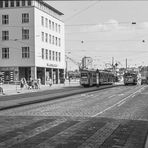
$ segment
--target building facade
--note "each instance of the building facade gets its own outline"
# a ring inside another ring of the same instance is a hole
[[[0,15],[1,19],[0,26],[0,72],[2,73],[2,77],[5,82],[9,82],[18,81],[22,78],[26,78],[27,82],[31,79],[29,78],[36,79],[40,78],[43,85],[50,79],[52,79],[54,83],[61,83],[64,77],[65,61],[65,47],[64,28],[64,24],[61,18],[63,14],[59,11],[48,4],[41,0],[36,0],[32,1],[28,0],[7,0],[3,1],[0,1]]]

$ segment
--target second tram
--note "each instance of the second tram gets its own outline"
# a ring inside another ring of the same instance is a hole
[[[133,72],[126,72],[123,77],[124,77],[124,84],[126,85],[131,84],[136,85],[137,83],[137,74]]]

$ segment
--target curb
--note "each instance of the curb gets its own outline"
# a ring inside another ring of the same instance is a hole
[[[16,91],[16,89],[7,89],[7,90],[6,92],[4,88],[4,94],[6,94],[2,96],[8,96],[20,94],[30,93],[34,92],[45,91],[49,89],[51,90],[54,89],[60,89],[64,87],[71,87],[80,86],[77,84],[75,85],[62,85],[56,86],[56,85],[51,87],[51,88],[47,86],[45,87],[43,87],[39,89],[34,89],[30,90],[26,89],[22,90],[18,87]],[[1,93],[0,95],[1,97]]]
[[[101,87],[96,88],[92,90],[82,90],[78,91],[77,89],[77,91],[72,93],[68,92],[66,92],[66,94],[48,97],[43,96],[41,97],[46,97],[41,99],[28,101],[16,104],[17,105],[13,105],[2,107],[1,106],[0,111],[11,109],[24,106],[29,105],[40,103],[50,101],[56,99],[58,99],[71,96],[83,93],[92,92],[105,89],[110,88],[121,86],[124,86],[122,85],[108,85],[110,86],[99,88]],[[34,97],[29,97],[32,98]]]

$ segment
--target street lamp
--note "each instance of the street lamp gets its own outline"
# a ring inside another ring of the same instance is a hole
[[[65,74],[65,78],[68,79],[68,57],[67,59],[68,56],[66,54],[65,58],[66,58],[65,62],[66,62]],[[72,53],[71,52],[67,52],[68,55]]]

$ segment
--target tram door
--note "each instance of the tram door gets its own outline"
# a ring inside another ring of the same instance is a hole
[[[100,82],[99,81],[99,72],[97,72],[96,75],[96,82],[98,88]]]
[[[92,86],[93,84],[93,73],[90,72],[89,75],[89,86]]]

